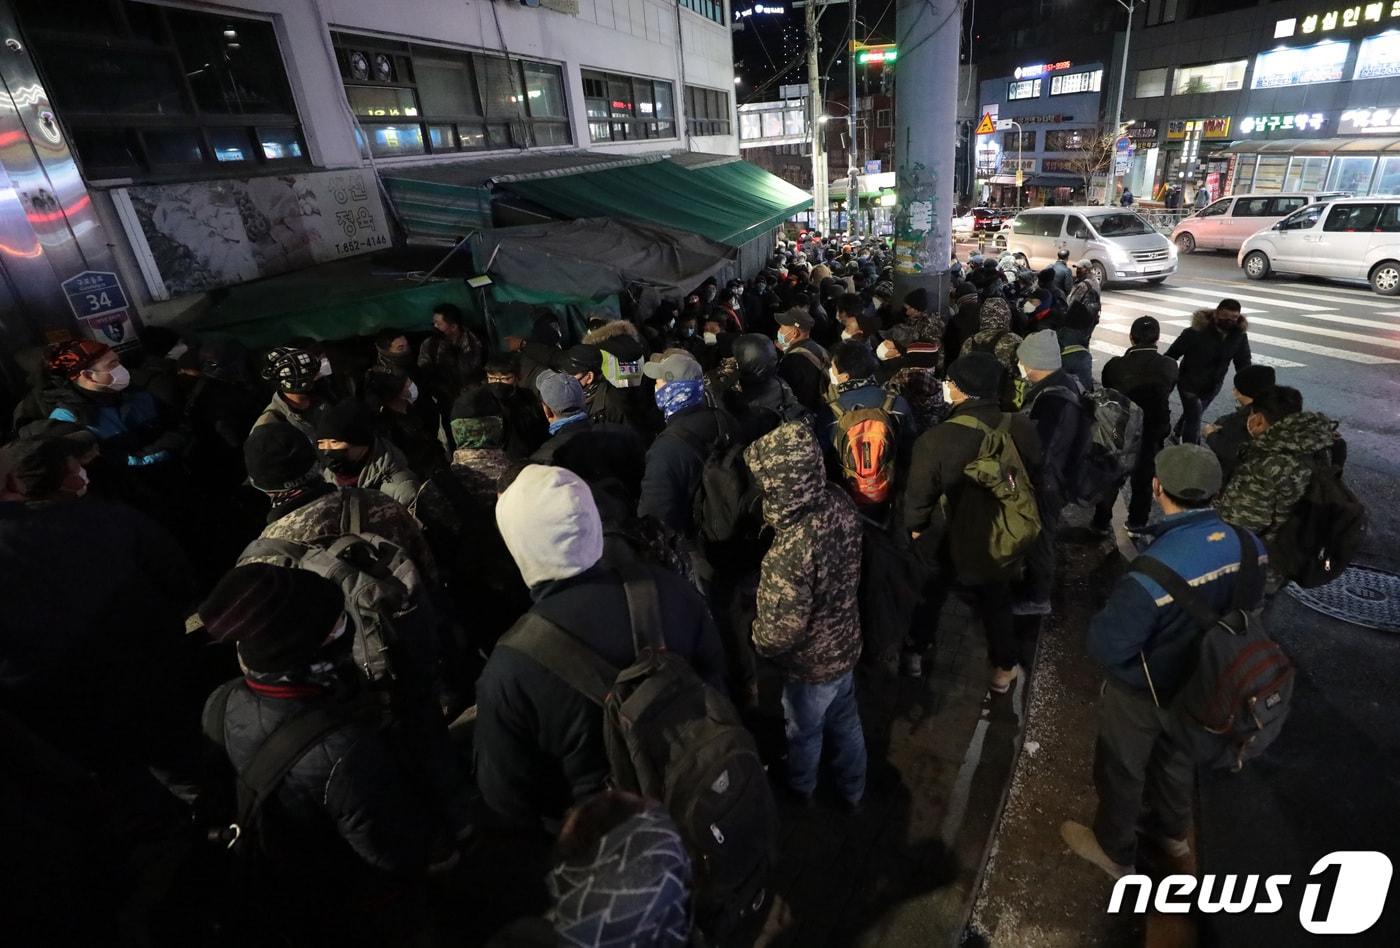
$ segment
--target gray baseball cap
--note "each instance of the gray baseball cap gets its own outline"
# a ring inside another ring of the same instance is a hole
[[[703,378],[703,370],[699,363],[689,354],[683,351],[672,350],[659,359],[653,356],[653,360],[643,365],[642,370],[644,375],[649,378],[670,382],[685,380],[697,380]]]
[[[1223,476],[1219,461],[1214,452],[1205,446],[1193,444],[1179,444],[1166,447],[1155,456],[1156,475],[1164,491],[1173,497],[1194,502],[1208,500],[1216,496],[1222,488]]]
[[[571,375],[547,369],[538,374],[536,385],[542,402],[546,405],[557,415],[579,410],[585,406],[585,397],[581,384]]]

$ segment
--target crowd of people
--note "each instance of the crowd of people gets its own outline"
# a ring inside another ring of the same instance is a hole
[[[781,719],[784,741],[759,748],[787,805],[862,808],[868,758],[854,678],[860,662],[918,678],[950,596],[966,598],[986,634],[991,692],[1011,690],[1054,603],[1057,530],[1071,505],[1094,506],[1093,528],[1108,535],[1120,487],[1128,488],[1126,528],[1190,581],[1225,601],[1243,550],[1220,524],[1243,526],[1269,545],[1308,487],[1309,457],[1340,452],[1335,426],[1250,358],[1245,318],[1231,299],[1202,312],[1163,354],[1155,318],[1137,319],[1128,352],[1093,371],[1100,289],[1088,260],[1030,272],[1009,255],[954,261],[945,299],[918,288],[896,299],[888,247],[809,233],[778,244],[767,268],[749,280],[713,280],[634,319],[593,318],[576,342],[556,314],[541,311],[527,335],[495,338],[449,303],[435,308],[430,335],[387,328],[372,339],[293,340],[264,352],[148,327],[133,352],[82,339],[50,344],[0,457],[0,564],[7,618],[0,640],[0,717],[25,779],[3,781],[12,811],[27,814],[6,854],[25,869],[19,915],[93,934],[133,896],[114,884],[153,841],[185,836],[232,793],[260,859],[237,924],[272,926],[299,944],[409,941],[433,919],[428,893],[455,873],[478,872],[501,905],[529,902],[482,863],[484,835],[517,832],[552,843],[540,904],[497,934],[481,915],[473,936],[502,944],[669,945],[728,943],[734,920],[683,813],[632,792],[619,777],[618,709],[585,693],[545,650],[552,634],[609,675],[658,650],[683,660],[709,708],[730,709],[746,726]],[[1141,674],[1169,684],[1191,625],[1141,574],[1127,576],[1089,632],[1111,683],[1096,769],[1101,818],[1067,833],[1073,847],[1116,872],[1132,863],[1144,785],[1160,837],[1180,842],[1187,796],[1180,757],[1161,753]],[[1094,391],[1112,389],[1141,410],[1140,446],[1100,436]],[[1236,411],[1201,424],[1233,363]],[[1171,395],[1185,406],[1174,431]]]

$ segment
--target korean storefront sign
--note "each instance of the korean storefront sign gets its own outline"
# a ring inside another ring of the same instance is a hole
[[[1179,141],[1195,135],[1203,139],[1229,139],[1232,120],[1229,116],[1189,120],[1172,120],[1168,122],[1166,138],[1170,141]]]
[[[1296,36],[1314,36],[1342,29],[1351,29],[1360,26],[1400,22],[1400,0],[1370,0],[1372,1],[1276,21],[1274,37],[1279,39]]]
[[[1155,122],[1143,122],[1129,126],[1125,131],[1125,136],[1134,142],[1154,143],[1159,137],[1159,125]]]
[[[1342,135],[1357,134],[1400,134],[1400,108],[1379,108],[1377,109],[1355,109],[1344,111],[1339,120],[1338,133]]]
[[[1239,118],[1235,124],[1240,135],[1260,135],[1275,132],[1318,132],[1324,130],[1326,123],[1326,116],[1322,113],[1309,113],[1252,115]]]

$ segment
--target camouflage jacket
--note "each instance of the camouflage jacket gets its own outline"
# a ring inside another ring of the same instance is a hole
[[[413,560],[426,580],[437,581],[437,567],[420,526],[404,506],[379,491],[360,488],[346,488],[323,495],[291,511],[267,525],[259,538],[290,541],[310,545],[332,540],[343,535],[342,522],[344,502],[352,495],[360,495],[364,504],[363,530],[383,537],[402,547]],[[246,560],[240,559],[240,564],[264,561],[256,556]]]
[[[898,371],[885,385],[886,391],[901,395],[910,404],[917,431],[922,432],[946,419],[952,408],[943,400],[942,385],[934,369],[906,366]]]
[[[420,347],[417,361],[425,386],[433,396],[449,405],[467,384],[474,382],[481,376],[484,362],[483,347],[473,331],[464,326],[461,336],[455,343],[436,332],[424,340]]]
[[[466,503],[455,503],[442,486],[431,478],[424,482],[410,511],[421,525],[435,556],[441,559],[465,536],[476,530],[495,530],[494,515],[497,480],[511,463],[501,448],[460,448],[452,455],[451,476],[462,487],[461,497]]]
[[[1226,522],[1250,529],[1267,542],[1272,540],[1307,490],[1311,476],[1309,460],[1316,456],[1325,456],[1336,440],[1336,422],[1316,412],[1304,412],[1283,418],[1255,440],[1245,445],[1240,454],[1239,466],[1217,502],[1218,513]]]
[[[825,479],[822,457],[814,435],[805,425],[787,422],[751,445],[744,453],[752,475],[762,491],[764,518],[775,530],[775,538],[762,563],[752,640],[759,654],[776,659],[789,677],[812,683],[830,682],[854,668],[861,651],[861,625],[857,599],[861,565],[862,535],[858,514],[842,490]]]
[[[1023,338],[1011,331],[1012,313],[1005,300],[993,298],[984,301],[979,311],[979,329],[962,351],[990,351],[1008,371],[1015,371],[1017,366],[1017,350]]]

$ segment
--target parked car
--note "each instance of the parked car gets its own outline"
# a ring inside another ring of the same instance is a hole
[[[1178,257],[1175,245],[1140,215],[1129,209],[1096,206],[1039,208],[1023,211],[1003,228],[1000,235],[1005,241],[1007,249],[1034,271],[1054,264],[1059,250],[1067,250],[1071,261],[1089,258],[1102,285],[1117,280],[1143,280],[1157,285],[1176,272]]]
[[[986,207],[974,207],[970,212],[973,232],[986,232],[990,233],[999,231],[1008,220],[1016,214],[1015,210]]]
[[[1238,250],[1246,239],[1260,230],[1266,229],[1289,214],[1311,203],[1350,195],[1340,192],[1314,194],[1308,193],[1239,194],[1219,199],[1178,223],[1170,236],[1181,253],[1191,253],[1197,250]]]
[[[1368,280],[1374,292],[1389,296],[1400,295],[1400,198],[1371,197],[1341,199],[1310,204],[1244,241],[1236,260],[1249,279],[1260,280],[1275,272],[1334,278]]]

